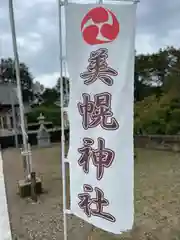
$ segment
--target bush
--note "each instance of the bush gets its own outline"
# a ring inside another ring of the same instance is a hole
[[[135,119],[134,124],[135,124],[134,128],[135,134],[139,133],[140,131],[144,133],[145,134],[177,134],[180,130],[180,98],[175,96],[166,94],[159,98],[159,99],[155,96],[151,96],[146,98],[142,101],[136,104],[135,105]]]

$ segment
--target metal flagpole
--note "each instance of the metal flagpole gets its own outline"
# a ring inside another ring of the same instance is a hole
[[[13,47],[15,62],[16,77],[17,83],[17,91],[19,103],[20,112],[21,126],[23,142],[23,149],[26,153],[27,151],[27,135],[25,130],[24,113],[24,108],[23,104],[21,88],[20,73],[20,69],[18,53],[17,48],[16,36],[15,25],[14,17],[13,4],[13,0],[9,0],[9,10],[10,22],[12,38]],[[27,159],[26,157],[26,161],[27,163]]]
[[[65,80],[65,102],[66,100],[65,104],[67,104],[67,97],[69,93],[68,90],[69,82],[67,82],[67,78],[68,80],[67,75],[66,63],[67,62],[63,61],[63,64],[65,72],[64,74]]]
[[[60,0],[58,0],[58,8],[59,26],[59,51],[60,69],[60,99],[61,105],[60,103],[61,109],[61,155],[62,173],[62,178],[63,196],[63,212],[64,230],[64,240],[67,240],[67,224],[66,205],[66,183],[65,164],[65,154],[64,150],[65,144],[64,123],[64,107],[63,105],[64,101],[63,76],[63,63],[62,44],[62,18],[61,14],[62,6],[65,4]]]

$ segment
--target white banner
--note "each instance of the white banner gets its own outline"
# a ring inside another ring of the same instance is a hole
[[[73,214],[98,227],[110,232],[117,234],[131,229],[134,221],[134,187],[133,120],[134,60],[134,56],[136,4],[129,3],[107,4],[101,5],[89,4],[81,4],[69,3],[66,9],[66,27],[67,57],[68,69],[70,77],[70,101],[68,110],[70,126],[70,147],[68,157],[70,164],[70,176],[71,210]]]

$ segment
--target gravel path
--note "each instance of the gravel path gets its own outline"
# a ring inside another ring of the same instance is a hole
[[[22,163],[19,151],[13,149],[7,150],[3,152],[3,160],[6,189],[8,198],[8,206],[11,224],[13,239],[22,240],[58,240],[63,239],[63,226],[62,203],[61,172],[60,174],[60,152],[58,144],[56,147],[38,150],[39,149],[33,149],[33,164],[35,171],[36,169],[37,176],[41,177],[44,189],[44,193],[39,198],[37,203],[33,203],[31,199],[21,199],[17,193],[17,182],[19,179],[23,179],[23,174]],[[68,239],[75,239],[82,240],[87,239],[92,227],[86,223],[83,222],[79,219],[73,216],[68,216]]]
[[[180,170],[180,153],[154,151],[139,149],[137,152],[137,158],[135,164],[135,224],[132,232],[118,236],[113,235],[98,229],[94,228],[92,233],[92,226],[73,216],[68,216],[68,240],[152,240],[180,240]],[[23,178],[22,160],[19,152],[13,149],[4,151],[3,156],[3,161],[6,187],[8,199],[8,203],[12,232],[14,239],[19,240],[63,240],[62,192],[61,185],[60,152],[59,145],[56,145],[51,148],[43,149],[33,148],[33,163],[37,176],[41,177],[44,189],[44,193],[39,197],[39,201],[35,204],[29,199],[21,199],[17,193],[17,181]],[[93,237],[88,239],[88,235]]]

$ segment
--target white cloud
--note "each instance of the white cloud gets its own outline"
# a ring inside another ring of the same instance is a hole
[[[28,33],[27,35],[19,37],[17,37],[17,43],[19,48],[20,54],[24,56],[37,54],[42,48],[43,47],[42,36],[37,33]]]
[[[39,18],[37,21],[37,25],[39,29],[39,31],[42,33],[46,33],[44,34],[48,33],[50,35],[56,30],[57,26],[56,26],[52,23],[48,21],[48,19],[44,17],[45,18]]]
[[[58,78],[59,78],[60,74],[57,72],[55,72],[51,74],[44,74],[40,75],[33,80],[36,81],[37,81],[41,83],[46,87],[51,87],[55,86]]]
[[[168,35],[160,39],[159,40],[159,47],[163,46],[167,46],[171,45],[178,48],[180,47],[180,28],[178,29],[174,29],[169,31]]]
[[[7,15],[5,11],[4,12],[3,8],[0,8],[0,20],[3,20]]]
[[[0,57],[12,57],[13,54],[12,50],[13,52],[12,46],[12,42],[11,35],[8,33],[4,33],[6,34],[0,35]]]
[[[154,42],[154,37],[153,35],[143,34],[137,34],[136,37],[136,48],[137,54],[142,53],[151,53],[156,50],[154,46],[155,45]]]

